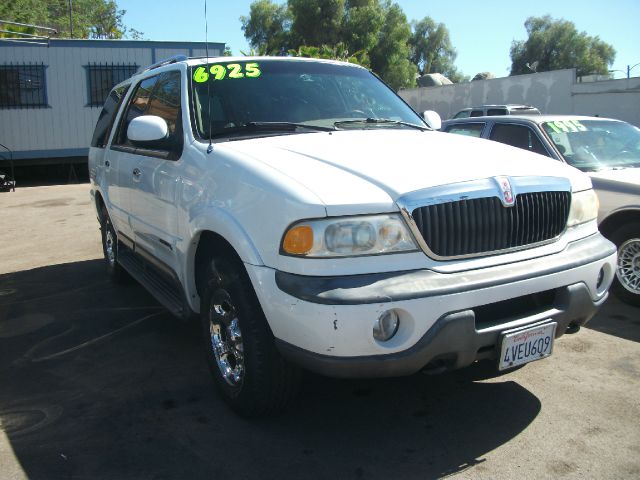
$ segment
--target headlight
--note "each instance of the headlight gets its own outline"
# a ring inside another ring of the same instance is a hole
[[[571,206],[567,222],[567,226],[570,227],[577,225],[596,219],[598,214],[599,203],[595,190],[591,189],[572,194]]]
[[[368,216],[346,217],[316,220],[302,221],[290,227],[283,237],[281,249],[283,254],[308,257],[337,257],[361,255],[372,255],[417,250],[416,245],[401,216],[396,214],[384,214]]]

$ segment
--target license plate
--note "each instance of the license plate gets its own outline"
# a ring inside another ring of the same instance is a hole
[[[552,353],[557,322],[549,322],[541,325],[511,330],[503,332],[501,339],[501,354],[498,367],[500,371],[515,367],[523,364],[550,356]]]

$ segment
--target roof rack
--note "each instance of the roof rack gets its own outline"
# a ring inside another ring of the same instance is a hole
[[[181,55],[175,55],[160,61],[149,66],[141,71],[143,72],[151,70],[156,69],[162,66],[187,60],[189,58],[185,55],[179,54]]]

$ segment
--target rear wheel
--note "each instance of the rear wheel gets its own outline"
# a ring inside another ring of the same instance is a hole
[[[640,225],[636,224],[629,224],[621,227],[614,231],[610,236],[611,241],[615,243],[618,249],[618,257],[616,269],[616,274],[612,288],[612,292],[619,298],[625,302],[636,306],[640,306]]]
[[[285,360],[277,350],[272,333],[265,318],[242,262],[216,259],[208,267],[204,291],[201,300],[201,325],[208,363],[216,384],[224,399],[241,416],[254,417],[276,413],[286,408],[295,397],[299,388],[301,374],[299,369]]]

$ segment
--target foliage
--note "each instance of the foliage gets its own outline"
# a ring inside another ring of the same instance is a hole
[[[291,49],[287,52],[290,56],[297,57],[318,58],[325,59],[333,59],[356,64],[367,67],[369,66],[369,59],[366,51],[362,50],[354,53],[350,53],[347,47],[344,43],[340,42],[334,46],[323,45],[320,47],[299,46],[297,50]]]
[[[71,24],[73,28],[73,38],[114,39],[125,37],[140,39],[143,34],[137,30],[127,28],[122,21],[126,10],[119,10],[115,0],[73,0],[72,7]],[[71,31],[69,21],[69,0],[14,0],[0,3],[0,18],[4,20],[49,27],[57,30],[56,38],[71,38]],[[26,27],[11,27],[7,25],[5,29],[25,33],[43,33],[32,28]],[[10,37],[11,33],[4,36]]]
[[[410,26],[400,6],[387,0],[383,5],[385,21],[379,33],[378,42],[372,49],[370,53],[372,70],[394,89],[413,87],[416,83],[417,67],[409,60],[410,52],[409,42],[411,35]]]
[[[223,53],[223,56],[229,56],[229,57],[233,56],[232,50],[231,50],[230,46],[226,45],[225,46]]]
[[[443,24],[438,24],[428,17],[414,24],[414,32],[401,7],[391,0],[288,0],[286,4],[276,4],[274,0],[256,0],[251,4],[249,15],[240,17],[244,33],[254,53],[270,55],[282,55],[286,52],[290,55],[340,59],[368,66],[394,89],[415,86],[418,71],[443,73],[454,81],[469,80],[454,67],[455,51],[451,44],[448,31]]]
[[[286,51],[290,48],[291,15],[287,6],[275,4],[270,0],[256,0],[251,4],[249,15],[240,17],[242,24],[242,28],[244,35],[252,49],[262,55],[276,55]]]
[[[434,73],[440,73],[447,76],[450,71],[455,68],[453,64],[457,55],[456,50],[452,47],[447,27],[442,23],[437,23],[431,18],[427,16],[421,20],[412,22],[413,31],[410,42],[411,48],[411,58],[413,63],[417,65],[421,74]]]
[[[288,7],[292,17],[291,32],[292,47],[296,48],[302,45],[334,45],[340,41],[342,21],[345,11],[345,5],[344,0],[288,0]]]
[[[615,58],[615,51],[612,46],[602,41],[597,37],[591,37],[585,32],[578,32],[574,24],[568,21],[553,19],[549,15],[542,17],[529,17],[524,24],[529,38],[525,41],[514,41],[511,46],[510,54],[512,62],[511,75],[570,68],[576,68],[578,76],[593,74],[607,74],[608,70]],[[536,69],[530,66],[536,62]]]

